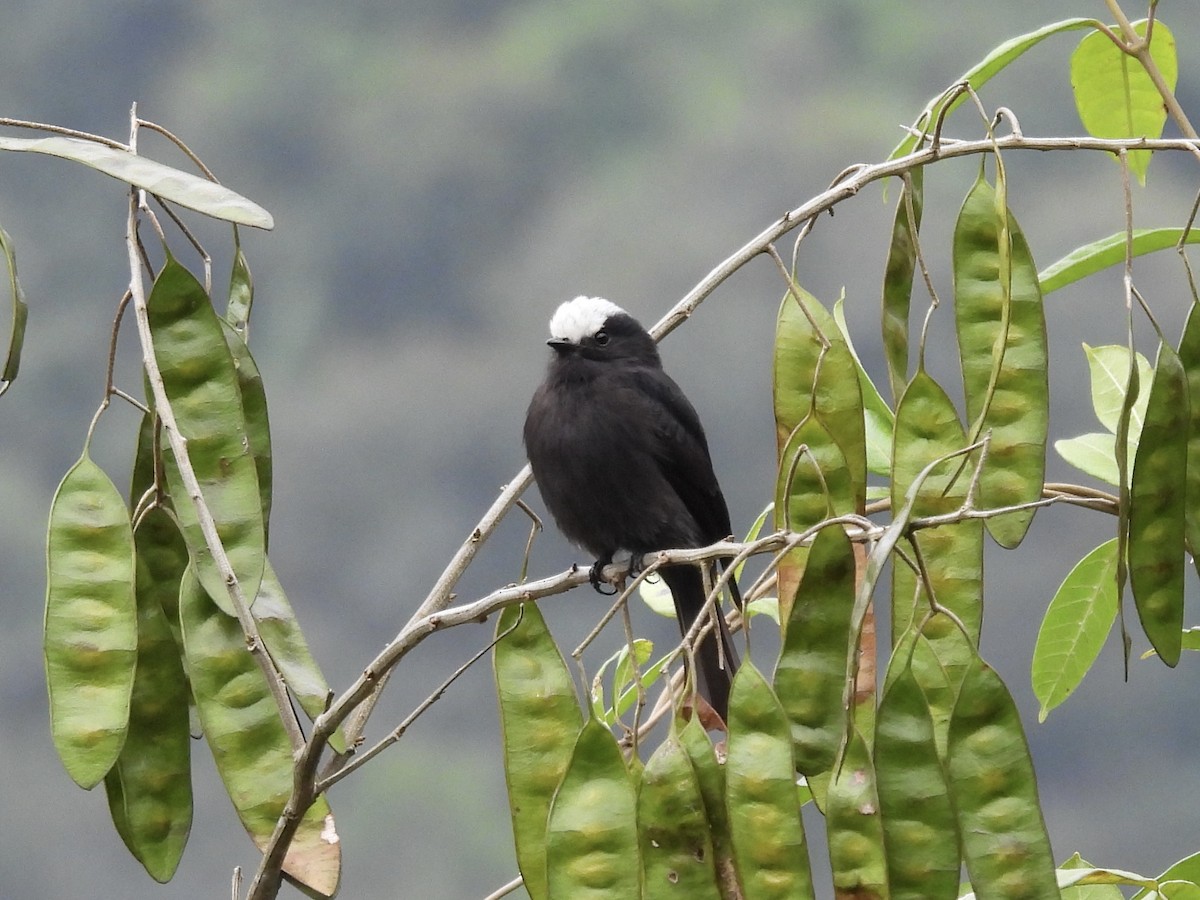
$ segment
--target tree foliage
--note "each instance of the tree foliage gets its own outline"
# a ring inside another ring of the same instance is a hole
[[[70,776],[87,789],[103,780],[116,831],[154,879],[169,882],[184,851],[191,818],[189,707],[242,823],[263,856],[245,897],[274,897],[285,877],[311,896],[333,896],[340,883],[342,854],[327,791],[394,743],[480,652],[374,746],[359,746],[381,690],[408,653],[433,632],[499,614],[493,655],[517,860],[532,900],[548,897],[812,897],[815,846],[805,837],[806,805],[823,815],[834,890],[841,897],[960,897],[960,866],[980,897],[1041,897],[1089,886],[1137,885],[1141,897],[1200,895],[1193,857],[1154,878],[1071,859],[1055,867],[1024,729],[1008,687],[981,655],[985,542],[1016,552],[1039,509],[1062,504],[1111,519],[1113,535],[1075,564],[1049,605],[1033,656],[1032,684],[1044,719],[1078,687],[1110,631],[1119,625],[1128,660],[1132,639],[1121,611],[1126,585],[1151,652],[1170,667],[1200,642],[1186,626],[1183,586],[1200,538],[1200,313],[1185,246],[1195,240],[1191,221],[1144,230],[1132,218],[1042,270],[1015,214],[1021,199],[1005,161],[1027,149],[1115,157],[1131,211],[1132,181],[1151,178],[1154,153],[1200,153],[1198,136],[1175,98],[1175,39],[1160,20],[1131,23],[1113,0],[1114,26],[1072,18],[1007,41],[927,105],[888,160],[847,169],[826,191],[783,216],[714,269],[654,327],[663,337],[748,261],[767,253],[779,268],[782,295],[773,354],[778,469],[770,534],[701,550],[654,552],[577,650],[584,697],[534,601],[583,584],[578,570],[507,586],[463,604],[452,591],[482,544],[530,485],[528,468],[504,489],[406,624],[339,694],[329,689],[268,558],[272,479],[267,397],[246,343],[254,288],[237,226],[272,227],[267,211],[214,181],[139,156],[136,110],[128,144],[58,128],[40,139],[0,138],[0,149],[64,156],[129,183],[129,288],[116,307],[105,396],[50,509],[45,653],[55,745]],[[654,660],[650,642],[633,636],[588,679],[581,653],[662,564],[733,554],[768,558],[730,619],[743,630],[780,629],[779,659],[748,656],[734,683],[728,725],[705,716],[679,665],[697,636]],[[818,217],[882,179],[899,180],[893,231],[880,257],[884,392],[858,357],[841,308],[806,292],[799,250]],[[1050,413],[1045,295],[1112,266],[1124,265],[1125,345],[1085,347],[1099,431],[1054,442],[1062,459],[1117,490],[1045,482]],[[1071,59],[1071,79],[1086,137],[1026,137],[1010,110],[986,111],[977,89],[1045,39],[1084,30]],[[1135,278],[1138,256],[1176,246],[1193,311],[1179,341],[1163,333]],[[113,400],[143,410],[129,504],[86,449]],[[978,158],[947,248],[923,245],[925,179],[944,159]],[[231,223],[235,263],[223,293],[181,261],[191,235],[175,206]],[[28,315],[10,237],[0,232],[11,283],[12,327],[0,394],[15,381]],[[111,363],[129,312],[138,335],[144,390],[114,384]],[[952,298],[937,296],[927,262],[946,254],[954,277]],[[958,355],[928,340],[932,318],[953,315]],[[957,362],[965,403],[934,375],[933,355]],[[1157,338],[1154,355],[1135,347],[1135,322],[1145,317]],[[891,632],[876,642],[875,607],[885,606]],[[700,722],[729,734],[716,753]],[[795,234],[790,266],[776,245]],[[1184,137],[1160,138],[1168,118]]]

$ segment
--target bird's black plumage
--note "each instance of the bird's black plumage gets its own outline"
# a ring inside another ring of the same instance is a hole
[[[561,306],[551,321],[553,355],[546,377],[530,403],[524,429],[524,441],[533,472],[546,505],[565,536],[591,554],[602,567],[620,551],[632,552],[635,562],[652,550],[707,546],[732,534],[728,509],[713,470],[705,434],[696,411],[675,382],[663,370],[655,342],[633,317],[605,299],[580,297]],[[726,718],[730,682],[738,660],[722,616],[717,616],[718,626],[695,648],[699,688],[716,711]],[[701,572],[693,565],[665,566],[660,573],[672,591],[681,630],[685,634],[702,611],[705,597]],[[732,593],[740,606],[736,584],[730,581]]]

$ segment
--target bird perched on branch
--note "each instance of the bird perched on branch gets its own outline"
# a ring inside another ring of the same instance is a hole
[[[550,320],[552,356],[545,379],[531,401],[524,427],[525,447],[544,502],[564,535],[595,558],[591,581],[598,591],[601,570],[618,554],[628,552],[636,568],[645,553],[656,550],[702,547],[731,536],[730,516],[712,466],[705,434],[697,413],[676,383],[664,372],[654,340],[630,314],[606,299],[580,296],[561,305]],[[725,621],[718,608],[715,626],[695,648],[697,688],[722,719],[726,719],[730,684],[738,661]],[[665,566],[659,571],[672,593],[681,631],[685,635],[705,607],[703,573],[695,564]],[[742,602],[735,582],[728,581],[736,605]]]

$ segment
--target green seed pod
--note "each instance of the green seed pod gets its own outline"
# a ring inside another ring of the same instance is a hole
[[[1038,272],[1027,243],[1012,212],[1005,210],[1006,222],[997,209],[996,190],[984,179],[982,171],[963,203],[955,228],[953,250],[956,323],[969,419],[978,436],[990,431],[991,441],[979,484],[980,504],[991,508],[1033,502],[1040,498],[1043,484],[1049,411],[1047,334]],[[1002,547],[1015,547],[1023,537],[1034,514],[1032,509],[987,519],[987,530]]]
[[[317,662],[312,656],[296,616],[268,559],[258,595],[252,611],[261,638],[289,690],[294,694],[300,706],[310,719],[315,720],[326,708],[330,698],[330,689]],[[330,745],[337,753],[345,752],[345,735],[340,728],[330,738]]]
[[[816,535],[790,614],[774,677],[775,691],[786,712],[792,735],[797,770],[808,776],[827,771],[833,763],[844,735],[846,710],[843,706],[847,664],[851,644],[856,568],[853,546],[840,524],[824,528]]]
[[[569,763],[550,808],[546,839],[548,897],[552,900],[603,900],[641,896],[636,786],[612,734],[599,720],[590,717],[580,730]]]
[[[117,489],[85,452],[60,482],[51,506],[47,543],[47,591],[44,630],[44,651],[54,745],[70,777],[87,790],[99,782],[115,763],[126,737],[137,650],[137,616],[134,592],[134,543],[128,511]]]
[[[916,235],[920,227],[923,203],[923,168],[919,167],[911,172],[911,182],[906,182],[896,209],[882,290],[882,327],[883,343],[888,365],[888,373],[893,395],[898,401],[908,380],[909,318],[913,279],[916,268]],[[912,212],[911,220],[909,214],[910,205]]]
[[[224,319],[245,342],[253,300],[254,291],[252,274],[238,238],[235,226],[235,246],[236,250],[231,270],[228,300]]]
[[[852,509],[835,508],[838,513],[860,511],[865,499],[866,471],[866,445],[863,400],[854,357],[833,316],[815,297],[797,286],[796,293],[786,295],[780,307],[775,342],[773,393],[778,445],[781,450],[800,422],[814,411],[845,460],[843,472],[850,480]],[[821,348],[827,343],[827,348],[822,355]],[[781,461],[787,458],[781,451]]]
[[[291,794],[293,782],[292,748],[264,675],[247,650],[245,637],[237,620],[223,613],[210,599],[189,568],[181,583],[180,612],[187,667],[202,726],[218,771],[244,827],[260,849],[267,843]],[[340,845],[326,798],[318,797],[304,814],[284,863],[284,872],[322,896],[333,896],[340,877]]]
[[[921,368],[908,386],[898,406],[894,434],[892,498],[893,509],[900,509],[910,488],[920,472],[934,460],[965,447],[965,436],[956,411],[946,392]],[[982,617],[983,530],[979,520],[969,520],[919,531],[916,537],[938,605],[954,613],[977,641]],[[971,473],[961,457],[946,461],[924,481],[912,508],[912,517],[945,514],[959,509],[965,499]],[[928,607],[923,585],[910,567],[898,561],[893,567],[892,602],[892,638],[893,647]],[[954,686],[972,654],[957,628],[947,616],[937,616],[927,624],[924,633]],[[918,680],[929,690],[918,669]]]
[[[176,593],[188,557],[172,514],[157,507],[143,517],[134,536],[137,553],[137,582],[138,648],[127,739],[117,762],[104,778],[113,820],[125,844],[155,880],[165,884],[173,875],[184,850],[192,821],[192,794],[190,774],[189,693],[178,646],[168,625],[160,598],[164,592]]]
[[[717,762],[712,743],[698,717],[694,716],[679,729],[679,738],[691,761],[701,793],[711,832],[719,881],[723,885],[735,884],[736,876],[733,867],[733,853],[729,830],[729,823],[725,800],[725,767]]]
[[[652,755],[643,769],[637,803],[637,816],[644,900],[676,898],[721,900],[714,863],[714,846],[700,786],[688,754],[677,736],[673,732]]]
[[[1162,661],[1171,667],[1178,663],[1182,646],[1185,555],[1185,514],[1190,410],[1187,375],[1177,354],[1165,343],[1160,348],[1134,464],[1130,487],[1128,555],[1130,586],[1143,629]]]
[[[870,749],[856,727],[827,790],[825,811],[834,888],[836,896],[887,898],[887,873],[883,844],[883,832]]]
[[[797,795],[791,735],[786,714],[767,681],[749,661],[744,662],[736,675],[731,692],[726,780],[726,796],[736,869],[744,900],[797,900],[814,897],[804,830]]]
[[[853,506],[852,489],[841,449],[816,415],[810,415],[796,428],[781,451],[781,464],[776,486],[775,517],[777,529],[799,531],[812,527],[823,521],[835,511],[850,512]],[[811,548],[802,546],[792,549],[779,567],[780,618],[785,629],[791,615],[791,606]]]
[[[982,900],[1017,898],[1049,898],[1058,896],[1054,862],[1040,807],[1033,767],[1016,707],[998,674],[979,657],[966,671],[950,722],[948,752],[948,772],[965,862],[976,896]]]
[[[157,364],[180,431],[187,442],[188,455],[218,534],[248,604],[254,601],[263,572],[265,552],[263,512],[255,462],[251,454],[235,363],[227,344],[223,328],[202,286],[186,268],[169,256],[154,283],[148,302],[148,314]],[[193,502],[189,499],[173,456],[168,452],[164,461],[174,507],[199,577],[209,595],[226,613],[233,614],[225,583],[204,539]]]
[[[227,326],[223,331],[235,364],[245,420],[246,435],[255,466],[262,509],[264,535],[269,531],[269,519],[272,502],[273,476],[273,459],[265,390],[259,370],[246,343],[232,328]]]
[[[925,695],[907,664],[894,677],[890,677],[878,710],[873,754],[891,900],[953,900],[957,897],[961,857],[953,807],[934,735],[934,725]],[[889,669],[899,667],[898,657],[894,654]]]
[[[504,634],[494,648],[494,670],[499,702],[504,761],[518,865],[531,900],[543,900],[547,895],[546,848],[547,822],[551,801],[569,765],[582,720],[572,677],[535,603],[504,609],[497,624],[497,635]]]
[[[1190,553],[1200,573],[1200,304],[1194,303],[1187,318],[1179,344],[1178,356],[1187,376],[1190,414],[1188,429],[1187,452],[1187,477],[1185,497],[1186,537]]]

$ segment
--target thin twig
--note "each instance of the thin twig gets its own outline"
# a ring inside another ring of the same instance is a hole
[[[212,260],[210,255],[198,239],[168,204],[156,195],[152,195],[160,207],[174,223],[199,256],[204,270],[204,285],[205,293],[211,296],[212,290]]]
[[[138,126],[151,130],[160,134],[176,145],[210,181],[219,182],[213,173],[182,139],[158,123],[149,120],[138,118]]]
[[[497,643],[517,628],[521,621],[519,616],[516,622],[495,637],[468,660],[460,666],[432,693],[427,697],[386,736],[368,750],[355,756],[351,762],[320,780],[315,786],[314,794],[319,795],[400,739],[416,720],[422,714],[447,691],[450,686],[473,665],[495,647]]]
[[[488,616],[506,605],[561,592],[587,581],[587,573],[578,569],[523,585],[502,589],[468,605],[452,608],[453,589],[479,550],[533,479],[526,465],[500,494],[452,558],[424,600],[389,644],[366,666],[362,675],[318,718],[296,764],[293,795],[287,810],[299,808],[310,788],[329,736],[376,690],[381,678],[418,644],[435,631]],[[1016,149],[1041,151],[1086,150],[1115,154],[1130,149],[1200,151],[1199,139],[1101,139],[1089,137],[1038,138],[1015,134],[981,140],[948,140],[939,133],[935,142],[901,157],[859,167],[849,172],[844,180],[786,213],[715,266],[649,330],[659,340],[686,321],[713,291],[781,237],[856,194],[872,182],[901,174],[939,159],[963,157]],[[272,896],[270,870],[278,870],[299,821],[284,815],[271,836],[247,900],[260,900]],[[736,554],[742,547],[725,543],[714,556]],[[680,550],[677,562],[704,552]],[[359,730],[366,722],[366,714],[355,717]],[[873,535],[863,535],[860,539],[871,540]]]
[[[1043,151],[1086,150],[1116,154],[1122,149],[1177,150],[1200,153],[1200,139],[1189,138],[1155,139],[1138,138],[1104,139],[1083,136],[1042,138],[1011,134],[991,139],[969,140],[949,140],[942,137],[938,144],[916,150],[904,156],[861,167],[844,181],[814,197],[785,214],[735,251],[707,274],[651,328],[651,334],[659,340],[683,323],[716,288],[781,237],[810,219],[852,197],[871,183],[938,160],[992,153],[996,150],[1032,150]]]
[[[253,658],[263,673],[292,745],[297,750],[304,745],[304,737],[282,678],[266,650],[240,584],[232,568],[201,490],[188,454],[187,441],[178,428],[157,361],[151,332],[136,233],[141,192],[133,188],[131,192],[127,220],[126,243],[130,274],[130,291],[136,319],[146,377],[154,399],[155,409],[170,444],[188,499],[176,498],[176,502],[192,502],[208,549],[224,582]],[[132,119],[130,149],[136,153],[137,120],[135,104],[131,113]]]
[[[511,894],[517,890],[524,884],[522,876],[519,875],[508,883],[487,896],[482,900],[498,900]]]

